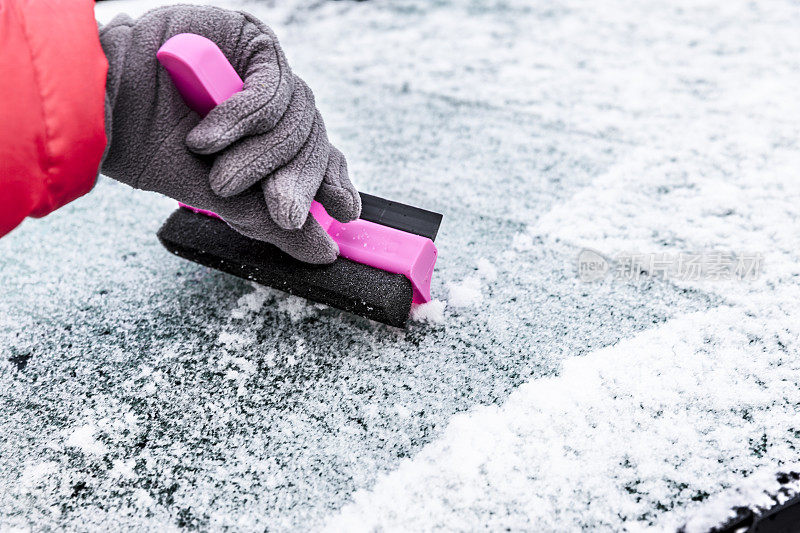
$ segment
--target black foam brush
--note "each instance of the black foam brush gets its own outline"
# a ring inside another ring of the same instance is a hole
[[[223,220],[198,213],[186,208],[179,208],[167,220],[157,234],[165,248],[176,255],[212,268],[302,297],[394,326],[403,327],[409,315],[413,292],[411,281],[405,275],[389,272],[340,257],[331,265],[312,265],[298,261],[272,245],[243,236],[228,226]],[[362,193],[362,218],[434,240],[442,217],[438,214]]]

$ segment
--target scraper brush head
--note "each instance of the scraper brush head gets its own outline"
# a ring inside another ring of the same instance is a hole
[[[412,300],[412,283],[403,274],[395,274],[340,257],[331,265],[310,265],[297,260],[270,244],[245,237],[231,228],[223,221],[181,207],[169,217],[158,233],[161,243],[171,252],[188,260],[302,297],[394,326],[403,327],[408,319]],[[361,216],[390,227],[435,239],[442,215],[363,194],[362,201],[365,207]]]

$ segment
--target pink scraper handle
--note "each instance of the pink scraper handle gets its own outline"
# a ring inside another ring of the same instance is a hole
[[[424,303],[431,299],[430,288],[433,271],[437,256],[437,248],[431,239],[360,219],[346,223],[341,223],[330,216],[319,202],[313,201],[310,212],[338,245],[341,257],[386,271],[404,275],[411,281],[413,292],[412,299],[413,303]],[[244,83],[223,53],[215,43],[200,35],[185,33],[170,38],[158,51],[157,58],[166,69],[179,92],[189,107],[202,116],[233,95],[243,89]],[[215,213],[181,204],[194,211],[219,218]]]

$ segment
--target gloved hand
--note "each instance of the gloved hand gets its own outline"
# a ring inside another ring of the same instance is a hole
[[[136,21],[122,14],[100,29],[100,40],[109,63],[106,99],[106,127],[109,143],[101,169],[104,174],[137,188],[162,193],[187,204],[218,213],[232,228],[245,235],[274,244],[297,259],[312,263],[330,263],[339,255],[336,244],[308,212],[313,198],[321,202],[330,215],[344,222],[358,218],[361,208],[360,197],[350,181],[344,156],[330,144],[310,88],[290,70],[274,32],[249,14],[210,7],[180,6],[154,9]],[[225,101],[202,119],[187,107],[156,57],[157,49],[174,34],[197,33],[215,42],[245,81],[244,90]]]

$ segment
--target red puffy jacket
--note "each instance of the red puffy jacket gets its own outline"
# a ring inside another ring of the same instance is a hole
[[[106,143],[104,127],[104,96],[108,64],[100,45],[92,0],[0,0],[0,237],[9,232],[28,216],[41,217],[84,194],[93,187]]]

